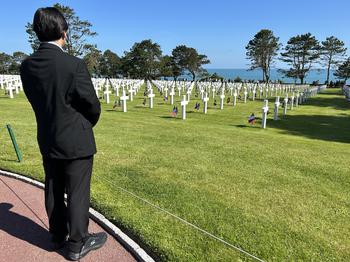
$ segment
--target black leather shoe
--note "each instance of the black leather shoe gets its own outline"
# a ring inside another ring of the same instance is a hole
[[[104,232],[99,232],[101,233],[91,234],[86,238],[83,241],[83,245],[81,248],[80,252],[77,253],[69,250],[68,255],[68,259],[71,260],[76,261],[82,258],[87,255],[90,251],[98,249],[102,247],[106,241],[107,239],[107,234]]]

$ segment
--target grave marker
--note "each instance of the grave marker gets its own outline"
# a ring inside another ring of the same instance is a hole
[[[129,98],[127,95],[126,97],[125,90],[122,91],[122,96],[120,98],[121,102],[122,100],[123,108],[123,112],[127,112],[127,109],[126,100],[130,99]]]
[[[183,95],[183,98],[181,102],[182,110],[182,119],[185,120],[186,118],[186,106],[188,103],[188,101],[186,101],[186,95]]]
[[[276,98],[274,109],[274,119],[275,121],[278,120],[278,111],[280,104],[279,99],[280,101],[280,97],[278,95]]]
[[[262,109],[262,128],[265,129],[266,127],[267,117],[268,109],[269,111],[268,104],[268,100],[264,100],[264,107]]]

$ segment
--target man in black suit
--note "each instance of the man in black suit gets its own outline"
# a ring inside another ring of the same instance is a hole
[[[37,139],[43,159],[43,164],[45,172],[45,205],[49,220],[49,228],[53,241],[57,247],[63,247],[68,234],[68,258],[72,260],[78,260],[92,250],[100,248],[105,242],[108,236],[104,233],[88,234],[90,195],[90,184],[93,162],[93,155],[97,152],[92,128],[98,121],[100,114],[100,103],[94,90],[88,70],[83,60],[69,55],[63,51],[68,27],[64,17],[56,8],[39,8],[34,15],[33,29],[41,43],[39,49],[26,59],[21,66],[21,77],[25,93],[35,113],[37,124]],[[64,192],[67,192],[67,207],[64,201]]]

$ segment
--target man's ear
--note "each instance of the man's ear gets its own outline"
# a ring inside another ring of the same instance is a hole
[[[66,40],[67,34],[67,33],[68,32],[64,31],[63,30],[61,38],[64,40]]]

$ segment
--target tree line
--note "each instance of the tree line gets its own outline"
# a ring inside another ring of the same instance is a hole
[[[207,56],[199,53],[195,48],[184,45],[175,46],[170,55],[163,55],[160,45],[148,39],[136,43],[120,57],[114,52],[108,49],[102,52],[90,40],[98,34],[92,30],[92,25],[89,21],[81,19],[71,7],[58,4],[53,5],[62,12],[69,25],[65,48],[67,53],[84,59],[92,76],[97,77],[120,77],[154,79],[162,77],[170,77],[176,80],[185,74],[189,74],[193,80],[200,79],[224,79],[216,74],[210,75],[202,66],[211,62]],[[283,49],[279,39],[271,30],[263,29],[256,34],[246,47],[246,56],[251,62],[250,69],[261,69],[263,74],[263,82],[270,82],[270,70],[277,59],[289,65],[289,69],[280,69],[284,75],[304,83],[305,77],[316,64],[322,65],[327,71],[327,83],[329,83],[331,68],[337,68],[335,75],[346,82],[350,77],[350,58],[346,58],[346,50],[344,42],[332,36],[321,42],[309,33],[291,37]],[[15,52],[11,54],[0,53],[0,74],[18,74],[20,63],[27,55],[22,52]],[[32,28],[32,24],[28,22],[25,27],[28,35],[28,39],[33,51],[37,50],[40,44]]]
[[[24,53],[19,51],[17,51],[12,54],[0,53],[0,74],[19,74],[19,68],[21,63],[27,56],[28,55]]]
[[[329,84],[330,72],[331,68],[337,68],[335,75],[346,82],[350,75],[350,57],[346,58],[346,49],[344,42],[333,36],[328,37],[323,41],[319,42],[311,33],[307,33],[291,37],[284,48],[272,31],[267,29],[261,29],[246,46],[246,56],[251,62],[250,69],[261,69],[263,73],[263,80],[268,82],[270,78],[270,68],[277,59],[286,63],[290,67],[287,69],[279,69],[287,77],[300,80],[300,83],[303,84],[306,76],[316,64],[323,66],[327,70],[326,83]]]
[[[191,75],[193,80],[202,75],[205,71],[202,66],[211,62],[205,55],[201,54],[194,48],[181,45],[174,48],[171,55],[163,55],[159,44],[153,42],[149,39],[144,40],[133,45],[129,51],[125,51],[123,56],[119,57],[117,54],[110,50],[100,51],[96,45],[89,44],[88,40],[98,34],[92,30],[92,25],[89,21],[80,19],[71,7],[62,5],[57,3],[53,6],[61,11],[65,17],[69,26],[65,48],[68,54],[80,57],[84,59],[91,75],[97,77],[117,77],[140,78],[153,79],[161,77],[172,77],[176,79],[187,71]],[[34,51],[38,49],[40,42],[33,31],[31,23],[27,23],[26,28],[31,46]]]
[[[171,55],[162,55],[162,51],[159,44],[153,42],[149,39],[134,44],[129,51],[125,51],[123,56],[121,58],[115,53],[110,50],[107,50],[102,53],[96,46],[91,46],[87,53],[83,58],[85,61],[91,74],[100,77],[114,77],[119,76],[131,78],[135,78],[156,79],[160,77],[172,77],[176,80],[180,76],[187,72],[191,75],[193,80],[204,75],[206,70],[201,66],[210,62],[206,56],[198,53],[196,49],[184,45],[180,45],[174,48]]]

